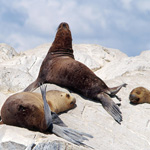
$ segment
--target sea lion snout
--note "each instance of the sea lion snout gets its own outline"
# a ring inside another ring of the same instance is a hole
[[[74,97],[71,102],[70,101],[70,105],[73,107],[76,106],[76,99]]]
[[[60,23],[60,25],[58,26],[58,30],[63,28],[64,29],[68,29],[69,31],[69,25],[65,22],[64,22]]]
[[[140,100],[136,95],[131,93],[129,97],[131,103],[136,103]]]
[[[67,24],[66,23],[62,23],[62,25],[65,29],[67,26]]]

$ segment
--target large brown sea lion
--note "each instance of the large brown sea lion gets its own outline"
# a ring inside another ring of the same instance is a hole
[[[85,140],[89,140],[83,136],[86,136],[92,138],[92,136],[88,134],[84,133],[68,128],[63,122],[57,115],[56,113],[52,112],[46,99],[46,86],[41,86],[41,90],[42,96],[37,95],[29,92],[25,92],[20,94],[16,94],[12,96],[9,97],[4,104],[1,111],[2,123],[9,125],[17,126],[27,128],[31,130],[36,130],[42,132],[53,133],[75,144],[80,145],[86,145],[83,143],[81,143]],[[71,105],[76,104],[75,103],[74,99]],[[66,102],[64,101],[63,100],[64,104],[59,104],[64,106]],[[58,104],[58,108],[59,110],[59,106]],[[58,102],[57,100],[56,103]]]
[[[131,104],[139,104],[146,103],[150,103],[150,91],[147,89],[143,87],[138,87],[134,89],[130,92],[129,99]]]
[[[121,88],[126,86],[126,84],[123,84],[117,87],[111,88],[110,88],[85,65],[75,60],[74,58],[72,46],[72,39],[71,32],[67,23],[61,23],[58,28],[55,39],[46,56],[43,62],[42,63],[37,79],[27,87],[24,91],[32,91],[38,87],[38,83],[50,83],[55,84],[68,89],[79,94],[84,97],[94,100],[100,101],[105,110],[118,122],[120,123],[122,120],[122,116],[118,106],[114,103],[110,97],[116,97],[119,99],[116,95],[116,94]]]

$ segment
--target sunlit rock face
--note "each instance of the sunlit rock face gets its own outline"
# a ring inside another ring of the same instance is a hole
[[[81,97],[75,93],[70,93],[77,99],[77,107],[67,112],[60,115],[60,118],[71,128],[88,133],[94,136],[94,138],[84,142],[95,149],[121,150],[128,149],[134,149],[139,150],[148,148],[150,139],[150,104],[145,104],[133,106],[129,102],[129,94],[133,88],[140,86],[150,89],[150,51],[144,51],[138,56],[134,57],[130,57],[118,50],[110,48],[106,48],[99,45],[89,44],[81,44],[77,45],[73,45],[75,59],[87,65],[96,75],[106,82],[109,87],[113,87],[124,83],[128,84],[126,88],[122,88],[118,95],[122,99],[120,109],[122,111],[123,121],[120,126],[113,119],[102,107],[100,103],[97,103]],[[43,44],[33,49],[22,52],[16,52],[14,48],[5,44],[0,44],[0,109],[8,96],[23,90],[32,82],[36,79],[42,62],[48,51],[51,44]],[[31,149],[33,144],[35,149],[42,148],[49,146],[54,146],[66,149],[88,149],[81,146],[79,147],[69,143],[61,138],[58,137],[53,134],[49,135],[38,132],[31,131],[27,129],[5,125],[0,125],[0,149],[12,149],[13,146],[17,149]],[[47,90],[54,89],[69,92],[65,89],[57,86],[48,84]],[[113,99],[117,104],[118,102],[114,97]],[[41,92],[38,88],[35,92]]]

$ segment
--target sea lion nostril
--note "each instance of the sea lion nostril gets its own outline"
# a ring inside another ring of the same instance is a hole
[[[63,27],[66,27],[66,23],[63,23]]]

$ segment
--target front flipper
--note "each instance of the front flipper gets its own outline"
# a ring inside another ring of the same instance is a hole
[[[121,123],[122,119],[122,117],[121,112],[119,108],[107,94],[102,92],[103,93],[98,94],[98,98],[100,101],[103,107],[118,123]]]

